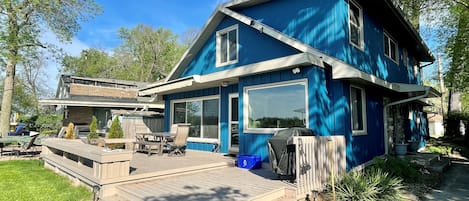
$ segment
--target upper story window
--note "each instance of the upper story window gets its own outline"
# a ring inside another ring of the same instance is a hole
[[[395,62],[398,63],[398,48],[397,44],[393,38],[391,37],[390,37],[388,33],[384,32],[384,51],[385,55]]]
[[[216,67],[235,63],[238,61],[238,25],[234,25],[219,31],[216,34]]]
[[[356,86],[351,85],[353,86],[350,86],[350,107],[351,113],[350,111],[351,116],[352,132],[353,135],[365,135],[367,131],[366,127],[366,98],[364,89]]]
[[[360,49],[363,49],[364,45],[363,28],[363,19],[362,10],[359,6],[358,4],[353,1],[349,1],[349,37],[350,43]]]
[[[404,66],[408,68],[409,67],[409,63],[408,61],[409,59],[407,50],[404,48],[402,50],[402,61]]]

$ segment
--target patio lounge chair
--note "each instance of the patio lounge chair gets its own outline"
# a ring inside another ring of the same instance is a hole
[[[29,141],[25,142],[26,143],[21,144],[13,149],[13,152],[18,156],[22,153],[26,153],[30,152],[35,153],[37,152],[37,149],[35,149],[39,146],[35,144],[36,139],[38,138],[39,134],[38,134],[31,136]]]
[[[173,142],[168,142],[166,143],[166,147],[168,147],[169,151],[168,156],[177,155],[185,155],[185,151],[187,144],[187,140],[189,133],[189,125],[178,125],[176,133],[176,135]]]

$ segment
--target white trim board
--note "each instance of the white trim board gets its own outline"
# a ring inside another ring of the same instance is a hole
[[[199,84],[213,83],[213,86],[219,86],[221,81],[237,79],[238,77],[263,73],[268,72],[285,69],[297,66],[314,65],[321,67],[325,67],[324,66],[321,60],[307,53],[301,53],[293,55],[246,65],[201,76],[194,76],[185,78],[181,81],[177,80],[166,82],[139,91],[140,96],[155,94],[167,94],[177,89],[186,88],[191,91],[190,87]]]

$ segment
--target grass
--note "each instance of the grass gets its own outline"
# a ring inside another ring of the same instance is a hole
[[[13,160],[9,161],[0,161],[0,200],[17,201],[77,201],[92,200],[92,192],[85,187],[81,186],[77,187],[72,185],[70,181],[66,178],[56,174],[50,170],[44,168],[43,162],[39,160]]]

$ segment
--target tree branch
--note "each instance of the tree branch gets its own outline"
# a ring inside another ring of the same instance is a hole
[[[461,0],[452,0],[455,2],[467,8],[468,10],[469,8],[469,3]]]
[[[19,44],[19,48],[28,47],[40,47],[46,49],[47,47],[41,43],[37,42],[35,43],[27,43],[20,45]]]

